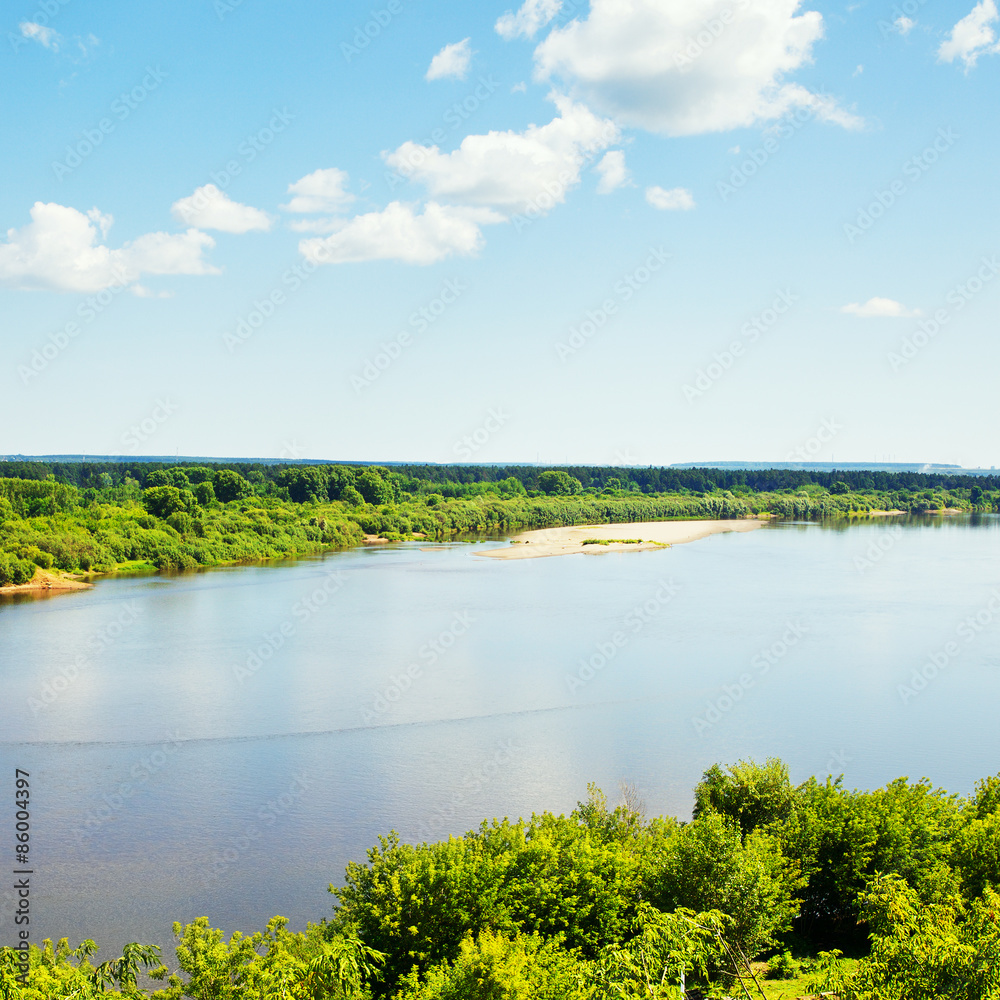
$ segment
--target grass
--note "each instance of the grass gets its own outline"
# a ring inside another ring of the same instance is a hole
[[[806,971],[791,979],[766,979],[767,964],[763,962],[752,962],[754,972],[767,1000],[799,1000],[799,998],[811,998],[819,995],[810,990],[809,985],[817,978],[816,971]],[[848,973],[853,973],[857,965],[857,959],[842,959],[843,966]],[[760,995],[752,981],[747,982],[751,996],[758,1000]],[[737,997],[747,995],[737,989],[730,989],[731,995]]]
[[[594,544],[599,545],[622,544],[641,544],[643,539],[602,539],[592,538],[581,541],[581,545],[590,545]]]

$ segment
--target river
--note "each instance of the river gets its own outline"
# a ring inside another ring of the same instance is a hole
[[[478,558],[475,551],[500,543],[376,546],[275,566],[101,581],[91,592],[0,603],[3,801],[11,804],[15,766],[31,773],[32,937],[96,938],[106,959],[127,940],[158,943],[171,955],[171,923],[206,915],[225,931],[259,929],[278,912],[299,928],[332,912],[327,886],[391,828],[410,840],[464,833],[486,817],[571,810],[593,780],[615,799],[620,780],[634,783],[651,814],[690,815],[692,787],[711,763],[780,755],[795,779],[842,772],[849,787],[875,787],[903,774],[968,794],[976,779],[1000,770],[996,708],[1000,698],[1000,518],[976,515],[812,524],[779,522],[756,532],[718,535],[672,549],[509,561]],[[3,891],[2,941],[12,943],[14,897]],[[3,844],[13,845],[13,810],[0,810]]]

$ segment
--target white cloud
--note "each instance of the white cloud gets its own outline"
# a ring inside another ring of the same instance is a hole
[[[466,38],[461,41],[445,46],[433,57],[425,76],[428,81],[446,78],[465,79],[471,59],[470,38]]]
[[[320,217],[312,219],[298,219],[289,223],[289,228],[296,232],[325,234],[335,232],[344,226],[347,220],[342,217]]]
[[[532,39],[539,30],[544,27],[556,16],[562,5],[561,0],[526,0],[516,13],[509,11],[502,15],[495,24],[495,31],[506,40],[522,37]]]
[[[52,203],[36,202],[30,212],[32,222],[20,229],[8,229],[6,242],[0,242],[0,285],[22,289],[46,289],[60,291],[95,292],[111,286],[135,283],[143,273],[200,275],[220,273],[203,259],[203,252],[215,245],[211,237],[192,228],[183,234],[149,233],[114,250],[98,242],[98,226],[103,240],[113,219],[93,208],[87,215],[74,208]]]
[[[842,307],[840,312],[865,318],[880,317],[905,318],[914,318],[921,314],[919,309],[909,309],[899,302],[888,298],[880,297],[873,297],[863,304],[851,303]]]
[[[590,157],[619,140],[619,130],[611,121],[597,117],[588,108],[557,95],[554,99],[560,114],[545,126],[530,125],[524,132],[493,132],[466,136],[459,148],[450,153],[441,153],[438,147],[407,142],[384,156],[388,165],[402,175],[425,185],[431,196],[455,204],[471,206],[487,206],[509,215],[531,209],[544,212],[565,200],[566,191],[579,182],[581,170]]]
[[[981,0],[968,15],[955,24],[948,37],[940,46],[937,53],[939,61],[952,63],[956,58],[962,58],[967,72],[975,65],[980,54],[995,54],[1000,52],[1000,45],[997,41],[996,33],[992,26],[998,19],[998,12],[995,0]]]
[[[280,206],[284,211],[303,214],[341,211],[354,200],[354,196],[345,190],[349,177],[348,173],[337,168],[326,168],[316,170],[288,186],[287,193],[294,196],[288,204]]]
[[[912,19],[902,14],[893,21],[893,25],[901,36],[905,36],[912,30],[916,22]]]
[[[646,188],[645,195],[646,201],[655,208],[661,210],[690,210],[696,207],[691,190],[683,188],[665,189],[660,186],[651,186]]]
[[[196,189],[193,194],[174,203],[171,210],[177,220],[189,226],[202,229],[213,229],[229,233],[240,234],[255,230],[268,232],[274,220],[268,213],[232,200],[214,184],[207,184]]]
[[[62,37],[52,29],[34,22],[22,22],[19,26],[23,37],[36,41],[44,47],[53,51],[58,51]]]
[[[595,168],[600,177],[597,187],[597,194],[607,194],[623,186],[629,182],[629,173],[626,166],[624,152],[620,150],[614,150],[606,153],[598,163]]]
[[[356,216],[335,233],[327,237],[302,240],[299,245],[300,252],[307,258],[318,263],[338,263],[377,260],[398,260],[406,263],[424,265],[436,262],[454,254],[465,256],[474,255],[482,246],[482,236],[475,213],[431,202],[426,205],[422,214],[417,214],[412,207],[397,201],[389,204],[384,210]],[[500,221],[484,218],[480,214],[478,221]]]
[[[563,77],[578,95],[622,123],[669,135],[691,135],[739,128],[778,118],[799,106],[811,108],[818,117],[852,128],[861,124],[857,118],[837,106],[836,102],[782,79],[810,61],[812,46],[823,34],[823,18],[816,10],[797,14],[800,0],[762,0],[734,5],[728,0],[592,0],[588,17],[553,30],[535,50],[536,78],[543,80],[555,76]]]

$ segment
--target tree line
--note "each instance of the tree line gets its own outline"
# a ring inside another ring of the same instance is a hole
[[[82,462],[72,475],[24,478],[0,477],[0,584],[29,582],[38,569],[88,573],[149,569],[172,570],[291,557],[358,545],[370,534],[391,541],[422,537],[436,540],[502,534],[521,529],[570,524],[639,522],[679,518],[737,518],[763,515],[782,518],[827,518],[892,509],[918,514],[947,508],[984,512],[997,509],[1000,496],[983,490],[977,481],[970,487],[879,490],[854,488],[840,479],[760,492],[747,485],[650,492],[628,477],[634,470],[615,469],[600,488],[589,486],[565,469],[530,469],[529,488],[517,475],[472,481],[417,478],[396,467],[303,465],[238,469],[222,466],[128,466],[97,472]]]
[[[978,492],[978,497],[1000,492],[1000,475],[967,475],[960,473],[924,473],[871,470],[722,469],[704,468],[573,466],[529,466],[398,464],[382,470],[392,472],[411,493],[422,486],[450,488],[517,480],[526,490],[544,490],[538,481],[546,472],[562,472],[579,482],[582,490],[604,490],[614,481],[626,488],[648,493],[683,492],[703,493],[718,490],[747,490],[753,492],[793,491],[813,485],[829,490],[840,482],[851,492]],[[82,489],[99,488],[105,483],[120,485],[129,477],[145,488],[149,475],[172,468],[184,469],[192,481],[222,469],[231,469],[250,481],[268,481],[283,486],[296,470],[307,471],[306,479],[312,479],[314,470],[327,479],[349,469],[356,477],[364,468],[378,467],[368,463],[315,464],[311,463],[164,463],[133,461],[112,462],[66,462],[14,461],[0,462],[0,478],[43,479],[51,477]]]

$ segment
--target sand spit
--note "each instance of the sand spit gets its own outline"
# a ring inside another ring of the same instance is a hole
[[[32,580],[24,584],[0,586],[0,595],[17,594],[35,594],[47,592],[64,592],[91,589],[94,585],[71,578],[58,576],[42,569],[37,569]]]
[[[750,531],[762,527],[767,521],[755,520],[706,520],[647,522],[557,527],[523,532],[513,537],[508,547],[491,549],[475,553],[484,557],[504,559],[536,558],[577,553],[598,554],[616,551],[644,551],[694,541],[717,533],[737,531]],[[582,544],[590,539],[608,544]]]

